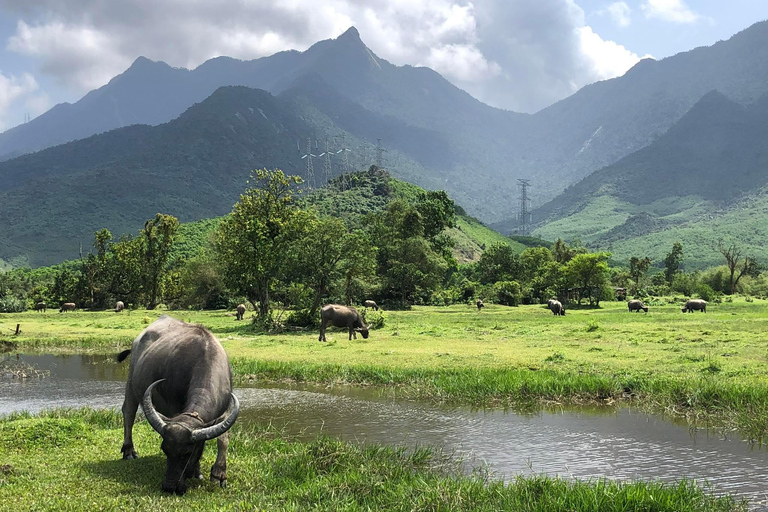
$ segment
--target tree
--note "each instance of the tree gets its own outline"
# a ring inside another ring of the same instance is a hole
[[[161,287],[176,232],[179,226],[178,219],[170,215],[158,213],[154,219],[147,220],[140,234],[142,254],[142,286],[148,309],[153,309],[157,306],[161,291]]]
[[[106,292],[109,286],[108,277],[108,263],[107,258],[110,245],[112,239],[112,235],[108,229],[102,229],[94,233],[94,248],[97,250],[95,255],[91,252],[84,258],[81,253],[82,272],[86,281],[91,307],[100,307],[104,305],[106,300]]]
[[[671,284],[675,276],[679,271],[683,260],[683,248],[681,242],[678,241],[673,244],[671,252],[667,254],[664,261],[665,269],[665,276],[667,283]]]
[[[520,278],[522,271],[520,259],[509,245],[502,243],[496,243],[484,251],[477,264],[477,272],[479,279],[482,284],[489,284],[501,281],[514,281]]]
[[[323,297],[327,295],[332,282],[341,278],[343,261],[356,258],[358,254],[356,245],[361,242],[360,238],[349,233],[343,221],[333,217],[319,217],[313,212],[304,212],[305,219],[301,221],[305,231],[301,238],[296,238],[289,254],[292,259],[293,277],[310,287],[314,292],[314,296],[309,315],[314,318]]]
[[[717,250],[724,256],[729,272],[729,294],[734,294],[739,280],[745,275],[756,277],[760,272],[760,267],[753,258],[747,256],[742,259],[742,251],[734,243],[725,248],[722,239],[718,243]]]
[[[630,258],[630,269],[629,273],[632,279],[634,280],[636,289],[639,288],[639,283],[641,279],[645,274],[650,266],[651,262],[651,259],[647,257],[641,259],[634,256]]]
[[[560,238],[558,238],[551,251],[555,260],[559,263],[564,264],[568,263],[576,254],[583,254],[587,252],[578,240],[570,246]]]
[[[416,207],[401,200],[395,200],[389,204],[386,211],[369,219],[369,230],[371,238],[376,240],[379,247],[377,255],[377,273],[382,276],[384,289],[398,298],[404,307],[412,296],[416,292],[428,296],[443,281],[448,264],[443,256],[437,253],[434,247],[424,236],[423,218]]]
[[[265,169],[252,171],[250,181],[255,183],[246,189],[228,217],[221,221],[217,231],[215,245],[226,283],[235,292],[245,296],[253,305],[260,319],[264,320],[270,315],[270,295],[287,262],[286,252],[301,231],[301,227],[295,223],[299,210],[294,200],[293,187],[303,181],[297,176],[287,176],[280,170],[276,169],[271,171]]]
[[[363,280],[370,278],[375,275],[376,267],[376,258],[377,248],[367,234],[361,231],[356,231],[350,234],[349,245],[353,248],[345,258],[341,261],[342,282],[343,292],[346,304],[351,305],[357,297],[366,287]]]
[[[569,261],[565,268],[565,273],[567,282],[579,290],[579,304],[583,298],[588,298],[591,305],[598,305],[601,298],[604,286],[607,284],[609,275],[609,268],[607,263],[610,253],[604,252],[599,253],[585,254],[577,254]]]

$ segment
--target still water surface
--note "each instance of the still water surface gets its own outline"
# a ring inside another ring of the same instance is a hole
[[[487,411],[386,398],[374,389],[295,386],[289,389],[276,387],[240,388],[236,391],[242,406],[241,421],[273,425],[301,438],[313,438],[321,433],[350,441],[417,446],[436,446],[480,464],[487,464],[498,477],[509,478],[522,474],[540,473],[585,479],[604,476],[617,479],[654,479],[674,481],[684,477],[709,483],[717,494],[726,492],[749,499],[754,510],[768,510],[768,487],[765,476],[768,471],[768,451],[752,447],[738,438],[726,438],[627,408],[548,410],[527,414],[495,410]],[[89,406],[99,408],[120,408],[129,364],[116,364],[113,359],[103,356],[76,355],[68,356],[32,355],[20,358],[42,370],[51,370],[48,378],[20,380],[0,377],[0,415],[19,410],[38,411],[46,408]]]

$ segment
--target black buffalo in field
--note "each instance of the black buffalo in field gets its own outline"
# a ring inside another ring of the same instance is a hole
[[[362,334],[363,338],[367,339],[369,335],[368,327],[364,323],[360,314],[355,308],[336,304],[326,304],[321,310],[321,321],[319,341],[326,341],[325,333],[327,326],[332,325],[336,327],[347,327],[349,330],[349,340],[356,337],[357,332]]]
[[[217,438],[218,455],[210,473],[211,480],[219,483],[222,487],[226,485],[226,458],[229,441],[228,431],[234,423],[239,413],[239,403],[232,391],[231,369],[227,355],[216,337],[204,327],[190,324],[163,315],[143,331],[134,341],[130,350],[123,351],[118,357],[118,362],[131,355],[130,367],[122,409],[124,422],[124,441],[121,449],[124,460],[137,458],[132,438],[132,430],[138,406],[140,402],[148,422],[162,437],[161,447],[167,458],[165,477],[162,483],[162,491],[183,494],[187,491],[186,478],[201,478],[200,460],[206,440]]]

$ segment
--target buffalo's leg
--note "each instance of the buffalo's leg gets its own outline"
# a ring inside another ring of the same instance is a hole
[[[321,320],[320,333],[319,337],[319,341],[326,341],[325,335],[326,327],[325,321]]]
[[[132,437],[132,431],[138,407],[138,403],[130,392],[126,392],[126,396],[122,408],[124,424],[124,442],[121,451],[123,455],[123,459],[136,459],[138,456],[134,448]]]
[[[213,483],[218,482],[221,487],[226,487],[226,482],[227,478],[226,473],[226,459],[229,442],[229,432],[226,432],[217,438],[217,455],[216,460],[211,469],[210,478]]]

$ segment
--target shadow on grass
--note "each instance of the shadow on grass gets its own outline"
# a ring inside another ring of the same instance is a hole
[[[166,461],[162,455],[153,455],[132,460],[125,460],[118,458],[93,462],[87,462],[83,464],[83,469],[93,475],[102,479],[114,482],[125,487],[121,492],[139,493],[143,495],[156,495],[161,493],[161,483],[164,477]]]

